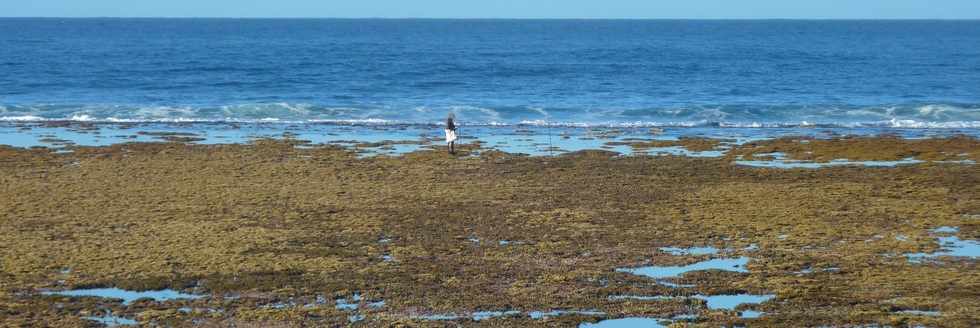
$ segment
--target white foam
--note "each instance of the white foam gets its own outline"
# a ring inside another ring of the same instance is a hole
[[[905,120],[891,119],[886,126],[894,128],[913,128],[922,129],[926,128],[941,129],[959,128],[963,129],[968,128],[980,128],[980,121],[963,121],[941,122],[934,122],[911,120]]]
[[[357,125],[383,125],[400,124],[400,122],[390,120],[371,118],[365,119],[313,119],[306,122],[313,123],[325,123],[334,124]]]
[[[91,116],[87,114],[75,114],[69,119],[70,121],[89,122],[96,121],[96,119]]]
[[[29,122],[46,121],[47,119],[41,117],[30,115],[24,115],[20,116],[8,116],[0,117],[0,121],[15,122]]]
[[[409,125],[441,125],[445,112],[457,113],[459,126],[552,126],[585,128],[600,127],[642,128],[649,127],[783,128],[815,127],[838,128],[960,129],[980,129],[980,107],[960,106],[937,104],[930,105],[851,108],[844,107],[780,108],[761,108],[762,112],[746,117],[726,107],[688,107],[648,110],[624,108],[584,109],[578,114],[557,115],[566,111],[551,111],[546,107],[493,108],[463,105],[429,107],[420,106],[400,108],[396,106],[366,107],[323,106],[305,103],[276,102],[272,103],[238,104],[215,106],[106,105],[96,104],[75,106],[54,104],[16,105],[0,105],[0,121],[17,122],[70,121],[120,123],[220,122],[239,123],[274,123],[293,124],[314,123],[356,125],[402,124]],[[626,111],[636,112],[642,117],[651,119],[620,120]],[[658,119],[661,115],[669,119]]]

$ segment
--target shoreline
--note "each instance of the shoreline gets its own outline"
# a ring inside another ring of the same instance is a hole
[[[66,153],[79,146],[106,146],[136,142],[182,142],[192,144],[245,144],[259,140],[269,139],[302,141],[307,146],[338,144],[361,152],[366,156],[383,155],[398,156],[409,152],[437,147],[442,144],[442,128],[437,126],[417,125],[372,125],[255,123],[251,124],[207,123],[129,123],[44,122],[40,123],[0,123],[0,144],[20,148],[43,147]],[[653,154],[716,157],[724,156],[729,148],[747,143],[784,138],[800,138],[824,140],[848,137],[865,138],[888,136],[909,140],[963,136],[980,138],[980,129],[906,129],[884,128],[730,128],[704,127],[665,128],[655,127],[562,127],[517,125],[513,126],[461,126],[461,143],[477,143],[483,148],[535,156],[550,156],[584,150],[609,150],[625,155],[649,153]],[[695,149],[680,148],[681,140],[703,140],[715,144],[714,148],[699,147]]]

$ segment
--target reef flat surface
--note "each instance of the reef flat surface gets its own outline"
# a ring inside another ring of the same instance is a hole
[[[974,327],[980,320],[980,273],[976,257],[945,250],[936,234],[970,243],[980,237],[980,142],[971,136],[914,140],[890,137],[841,138],[825,140],[792,137],[719,146],[719,141],[687,139],[667,146],[640,140],[626,147],[691,147],[691,151],[724,151],[724,155],[711,157],[620,155],[611,151],[587,150],[552,156],[523,156],[467,144],[458,156],[447,155],[441,146],[390,156],[365,157],[339,145],[310,144],[293,139],[259,140],[243,144],[203,145],[175,137],[166,142],[71,147],[68,152],[0,145],[0,326],[85,326],[137,324],[147,326],[538,326],[571,327],[630,322],[684,326],[881,326]],[[797,169],[737,165],[737,160],[768,160],[774,152],[794,161],[895,161],[914,157],[916,163],[891,167],[847,165]],[[686,268],[664,280],[635,273],[647,267]],[[701,264],[740,259],[718,269]],[[936,254],[926,260],[910,261],[910,254]],[[725,300],[724,306],[712,306],[711,300]]]

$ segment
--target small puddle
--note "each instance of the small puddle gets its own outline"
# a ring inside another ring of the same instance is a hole
[[[548,317],[553,317],[565,315],[578,315],[599,316],[603,316],[607,314],[601,311],[595,310],[553,310],[547,312],[537,311],[533,311],[528,313],[529,317],[533,319],[540,319]]]
[[[151,299],[158,302],[181,299],[197,299],[205,296],[186,294],[169,289],[154,291],[141,291],[143,292],[130,291],[117,288],[95,288],[93,289],[82,289],[63,291],[46,291],[41,293],[44,295],[53,295],[73,297],[98,297],[112,299],[121,299],[125,306],[139,299]]]
[[[709,270],[719,270],[735,272],[749,272],[745,267],[749,261],[749,257],[733,258],[713,259],[682,266],[650,266],[634,268],[617,268],[616,272],[624,272],[644,276],[656,279],[671,278],[679,277],[687,272]]]
[[[947,256],[952,257],[964,257],[974,259],[980,257],[980,242],[973,240],[963,240],[955,236],[938,236],[937,240],[942,249],[932,253],[914,253],[906,255],[910,263],[921,263],[927,260],[933,260],[938,258]],[[950,234],[958,232],[960,228],[943,226],[932,230],[933,233],[944,234]]]
[[[359,313],[362,303],[363,298],[359,293],[355,293],[349,298],[340,298],[334,300],[334,307],[339,310],[349,312],[348,319],[348,323],[354,323],[362,321],[367,317],[363,314]],[[314,308],[323,305],[328,304],[327,298],[317,294],[315,301],[312,303],[302,305],[302,308]],[[272,304],[263,306],[266,308],[273,308],[278,309],[293,308],[300,305],[290,301]],[[383,307],[385,303],[385,301],[363,302],[366,307],[375,309]]]
[[[109,313],[105,315],[100,317],[90,316],[82,317],[83,319],[97,322],[109,327],[130,326],[134,326],[138,324],[136,320],[115,316],[114,317],[110,311]]]
[[[721,309],[728,310],[733,310],[742,304],[759,304],[775,298],[775,295],[736,294],[734,295],[695,295],[690,297],[694,298],[701,299],[706,301],[709,310],[717,310]],[[680,299],[685,299],[685,296],[649,296],[627,295],[614,295],[607,298],[610,300],[625,300],[654,301]]]
[[[409,318],[418,320],[439,321],[448,321],[466,319],[471,319],[475,321],[479,321],[501,317],[515,317],[523,315],[522,311],[513,310],[501,310],[499,311],[480,311],[472,312],[468,315],[462,315],[454,313],[415,315],[409,316]],[[579,311],[554,311],[548,312],[532,311],[527,314],[533,319],[538,319],[549,316],[556,316],[564,314],[570,314],[574,313],[581,314],[605,315],[601,312]]]
[[[411,316],[412,319],[425,320],[440,321],[453,320],[457,320],[463,318],[459,316],[454,314],[432,314],[430,315],[421,315]]]
[[[742,311],[740,315],[740,318],[749,319],[753,319],[761,317],[761,316],[766,313],[757,311],[749,310],[745,310],[747,311]]]
[[[980,242],[972,240],[962,240],[954,236],[947,237],[938,237],[938,243],[942,246],[942,250],[934,253],[913,253],[907,255],[909,262],[916,263],[920,263],[924,260],[930,259],[934,259],[945,256],[956,257],[964,257],[976,259],[980,256]]]
[[[582,323],[577,327],[582,328],[658,328],[667,327],[660,323],[662,319],[652,318],[636,317],[634,318],[626,318],[602,320],[596,323]]]
[[[941,316],[941,312],[937,311],[915,310],[904,310],[902,311],[895,312],[897,313],[919,316],[928,316],[932,317]]]
[[[934,163],[949,164],[970,165],[976,165],[977,163],[976,161],[967,159],[965,160],[952,160],[938,161],[934,161]]]
[[[500,317],[504,317],[517,316],[521,314],[521,311],[511,310],[509,311],[488,311],[474,312],[472,315],[473,320],[478,321],[493,318]]]
[[[350,299],[345,298],[337,299],[335,301],[335,308],[339,310],[349,311],[353,311],[359,309],[363,298],[359,293],[354,293]],[[384,307],[385,303],[384,299],[379,301],[367,302],[364,303],[366,307],[376,309]],[[319,302],[319,298],[318,296],[318,304]]]
[[[355,323],[361,321],[365,319],[365,316],[360,314],[356,314],[348,316],[348,321],[351,323]]]
[[[696,286],[697,285],[691,284],[678,284],[663,280],[659,280],[656,282],[664,286],[674,288],[692,288]]]
[[[650,296],[628,295],[613,295],[609,296],[609,300],[633,300],[646,301],[667,300],[672,300],[676,297],[668,296]]]
[[[683,314],[679,315],[675,315],[675,316],[671,318],[671,320],[676,321],[685,321],[692,322],[698,319],[699,317],[698,315],[694,314]]]
[[[690,255],[710,255],[718,253],[718,249],[714,247],[692,247],[688,248],[668,247],[663,247],[659,248],[662,252],[668,253],[675,256]]]
[[[707,301],[708,310],[716,310],[720,309],[729,310],[733,310],[741,304],[759,304],[767,301],[773,299],[776,295],[763,295],[741,294],[734,295],[714,295],[710,296],[702,295],[696,295],[692,297]]]
[[[740,156],[735,162],[736,165],[755,167],[770,168],[792,169],[796,168],[815,169],[837,166],[855,166],[878,167],[895,167],[901,165],[910,165],[924,163],[925,161],[915,159],[910,157],[897,161],[852,161],[844,159],[837,159],[821,163],[788,159],[784,153],[769,153],[767,154],[756,154],[753,156],[771,156],[773,160],[742,160]]]
[[[661,156],[666,155],[681,156],[701,158],[715,158],[724,156],[727,150],[692,151],[680,146],[672,146],[670,147],[664,147],[642,148],[637,149],[634,153],[643,153],[654,156]]]
[[[458,315],[454,313],[442,314],[418,315],[412,316],[409,318],[421,320],[444,321],[457,320],[467,318],[477,321],[498,317],[505,317],[521,316],[522,312],[514,310],[509,310],[505,311],[482,311],[474,312],[468,316]],[[536,320],[549,317],[554,317],[566,315],[577,315],[600,316],[607,315],[603,312],[594,310],[554,310],[546,312],[540,311],[532,311],[527,313],[527,316]]]
[[[811,274],[815,272],[839,272],[841,268],[834,267],[819,269],[815,269],[811,267],[808,267],[804,268],[799,271],[794,272],[794,274],[800,275]]]
[[[350,300],[346,299],[337,299],[335,302],[335,308],[341,310],[346,310],[350,311],[355,310],[359,307],[359,303],[361,299],[360,295],[356,292]]]

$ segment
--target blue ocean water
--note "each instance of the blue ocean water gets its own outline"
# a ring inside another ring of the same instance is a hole
[[[54,19],[0,18],[0,121],[78,120],[82,121],[337,122],[348,124],[435,124],[452,111],[464,125],[558,124],[590,126],[676,126],[980,128],[980,21],[778,21],[560,20],[124,19]]]

